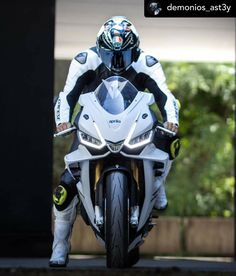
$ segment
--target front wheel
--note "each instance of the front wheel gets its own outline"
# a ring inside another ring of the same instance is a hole
[[[136,248],[130,251],[128,255],[128,266],[130,267],[136,264],[139,260],[140,256],[139,251],[139,247],[136,247]]]
[[[126,175],[122,172],[118,171],[113,171],[107,175],[106,180],[106,224],[105,228],[106,234],[107,264],[107,267],[112,268],[125,268],[128,264],[128,254],[129,234],[128,211],[128,194],[127,179]]]

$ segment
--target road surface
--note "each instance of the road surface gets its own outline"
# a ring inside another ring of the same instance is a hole
[[[70,257],[70,261],[67,268],[48,268],[48,259],[44,258],[0,258],[0,276],[16,275],[19,276],[45,276],[43,275],[52,276],[68,276],[77,276],[84,275],[82,276],[105,275],[113,276],[120,275],[125,276],[132,275],[136,276],[141,275],[172,275],[184,275],[188,276],[203,275],[213,275],[211,276],[225,275],[236,276],[236,262],[229,258],[188,258],[166,257],[143,258],[132,268],[120,270],[121,269],[106,269],[106,260],[104,256],[92,256],[74,255]]]

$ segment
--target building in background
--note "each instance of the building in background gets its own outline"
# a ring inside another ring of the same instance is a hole
[[[168,61],[201,61],[224,62],[235,62],[235,18],[144,18],[143,0],[119,0],[115,1],[107,0],[76,0],[57,0],[56,13],[55,59],[70,59],[74,57],[76,53],[90,47],[95,44],[97,32],[104,21],[114,15],[123,15],[129,18],[136,27],[140,37],[142,49],[153,54],[161,60]]]

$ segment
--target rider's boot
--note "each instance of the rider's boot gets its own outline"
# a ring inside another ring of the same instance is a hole
[[[68,261],[68,255],[70,251],[70,241],[72,229],[76,216],[76,208],[78,203],[78,199],[76,195],[67,208],[61,211],[58,211],[54,205],[53,209],[55,217],[54,230],[54,239],[52,249],[53,250],[52,255],[49,262],[49,266],[54,267],[64,267],[67,265]]]
[[[154,209],[161,210],[165,210],[167,208],[168,204],[168,203],[165,190],[164,183],[159,187],[157,194],[157,199],[154,206],[156,208]]]

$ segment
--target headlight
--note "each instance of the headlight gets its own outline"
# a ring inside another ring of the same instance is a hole
[[[85,145],[99,149],[101,147],[102,143],[101,141],[83,132],[79,131],[79,134],[80,142]]]
[[[81,131],[79,131],[79,138],[81,143],[87,146],[92,147],[96,149],[102,149],[106,144],[106,143],[101,134],[97,126],[94,121],[94,126],[100,139],[98,139],[88,134]]]
[[[132,127],[129,134],[126,139],[124,143],[124,145],[131,149],[132,149],[143,146],[151,142],[153,138],[153,130],[150,130],[136,137],[131,139],[131,138],[136,126],[136,122]]]
[[[130,140],[129,145],[134,145],[138,146],[149,143],[150,142],[152,137],[153,132],[152,130],[147,132],[143,134],[141,134],[141,135],[134,138]]]

